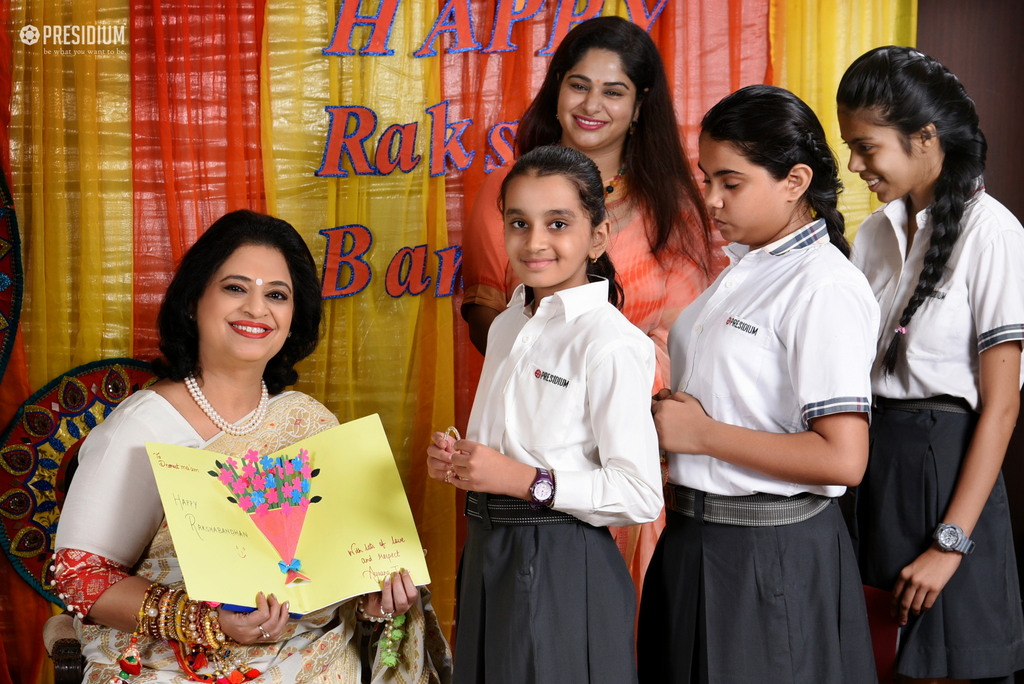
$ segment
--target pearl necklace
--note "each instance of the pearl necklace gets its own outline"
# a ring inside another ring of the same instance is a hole
[[[189,374],[184,380],[186,386],[191,396],[197,405],[216,427],[230,435],[239,436],[248,434],[257,428],[262,422],[266,415],[269,398],[268,390],[265,383],[261,378],[261,396],[258,406],[250,419],[242,425],[233,424],[224,419],[212,406],[199,386],[193,375]]]

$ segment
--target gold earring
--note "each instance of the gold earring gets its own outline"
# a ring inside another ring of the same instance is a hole
[[[636,121],[632,121],[630,124],[628,131],[628,135],[633,135],[635,131],[636,125]]]

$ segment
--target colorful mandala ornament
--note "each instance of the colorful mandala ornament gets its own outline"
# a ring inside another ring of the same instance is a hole
[[[53,591],[47,572],[53,550],[54,538],[67,484],[77,465],[78,449],[85,436],[131,393],[152,383],[155,379],[148,363],[128,358],[120,358],[86,364],[59,376],[26,400],[0,439],[0,470],[6,489],[0,488],[0,544],[16,569],[36,590],[53,603],[62,603]]]
[[[20,250],[20,240],[12,195],[7,187],[5,174],[0,170],[0,380],[4,376],[14,343],[21,310],[24,282]]]

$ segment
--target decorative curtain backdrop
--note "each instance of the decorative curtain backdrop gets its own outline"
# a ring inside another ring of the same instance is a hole
[[[0,0],[0,162],[14,202],[0,205],[0,271],[0,426],[5,426],[25,399],[60,373],[94,360],[126,356],[147,359],[156,354],[155,315],[175,263],[205,227],[226,211],[246,207],[283,217],[301,231],[323,271],[327,323],[319,350],[301,366],[299,388],[319,398],[343,420],[379,412],[390,437],[425,548],[438,612],[451,626],[458,541],[458,505],[451,489],[427,480],[423,453],[431,430],[465,426],[480,363],[459,317],[458,262],[464,215],[488,169],[508,159],[513,128],[541,81],[551,51],[574,20],[613,13],[648,27],[663,56],[691,158],[702,112],[727,93],[749,83],[774,82],[794,90],[817,110],[845,164],[834,113],[834,89],[845,66],[868,47],[888,43],[914,44],[917,0],[722,0],[612,0],[579,4],[523,0],[363,0],[272,0],[161,2],[124,0]],[[13,570],[5,555],[0,564],[0,682],[43,680],[40,626],[51,609]],[[868,192],[852,177],[845,198],[849,225],[856,226],[869,209]],[[90,27],[100,42],[75,41],[65,27]]]

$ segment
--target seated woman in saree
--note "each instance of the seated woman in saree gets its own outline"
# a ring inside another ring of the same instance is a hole
[[[88,435],[79,454],[80,464],[67,496],[57,535],[53,582],[75,621],[87,663],[86,682],[169,682],[204,681],[235,684],[248,680],[275,682],[445,682],[451,658],[425,591],[421,594],[404,571],[384,580],[382,590],[291,619],[288,603],[260,593],[253,612],[238,612],[189,599],[145,447],[147,441],[187,446],[238,456],[253,448],[268,454],[336,425],[337,419],[312,397],[283,389],[298,380],[294,365],[316,349],[321,319],[320,288],[314,261],[298,232],[282,220],[244,210],[229,213],[214,223],[186,253],[169,287],[158,318],[162,358],[153,364],[160,381],[132,395]],[[377,645],[390,619],[404,614],[403,637],[396,646]],[[211,573],[232,573],[231,567],[209,567]]]

